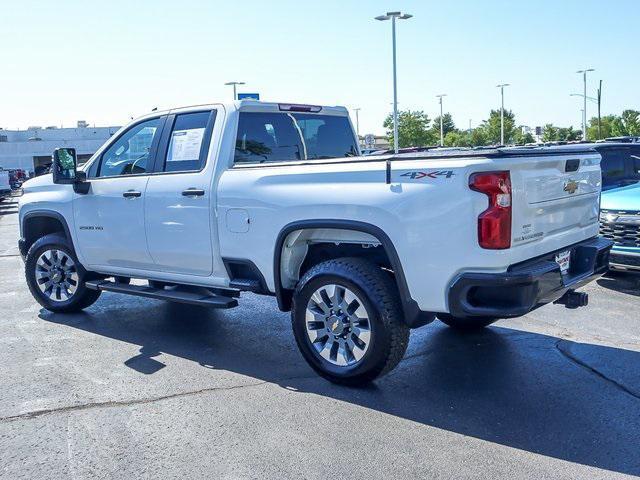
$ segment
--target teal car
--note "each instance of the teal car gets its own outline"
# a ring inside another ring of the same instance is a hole
[[[602,192],[600,218],[600,234],[606,238],[615,241],[610,256],[610,266],[612,270],[640,272],[640,182],[621,187],[613,188]]]

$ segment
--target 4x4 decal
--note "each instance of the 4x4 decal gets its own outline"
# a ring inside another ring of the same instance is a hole
[[[406,172],[400,176],[407,177],[413,180],[414,179],[420,179],[426,177],[434,179],[440,176],[443,176],[447,178],[450,178],[455,175],[453,171],[449,170],[440,170],[436,171],[431,171],[427,172],[421,171],[416,171]]]

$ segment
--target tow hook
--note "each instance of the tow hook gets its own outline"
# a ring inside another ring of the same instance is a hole
[[[561,297],[557,300],[552,303],[556,304],[560,304],[565,306],[566,308],[573,309],[589,305],[588,304],[588,294],[583,292],[577,292],[574,290],[569,290]]]

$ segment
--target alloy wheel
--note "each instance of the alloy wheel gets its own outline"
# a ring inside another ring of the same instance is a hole
[[[50,249],[43,252],[39,257],[36,263],[35,276],[37,284],[41,292],[50,300],[56,302],[62,302],[71,298],[75,293],[78,287],[79,277],[75,263],[71,257],[63,251],[58,249]]]
[[[318,288],[311,297],[306,308],[306,329],[308,337],[317,354],[332,364],[338,366],[351,366],[360,361],[367,351],[371,342],[371,323],[366,309],[361,299],[351,290],[341,285],[331,284]]]

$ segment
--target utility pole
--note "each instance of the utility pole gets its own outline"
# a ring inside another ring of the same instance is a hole
[[[598,118],[598,140],[602,139],[601,138],[601,109],[602,87],[602,80],[600,80],[599,83],[599,87],[597,92],[597,96]]]
[[[591,72],[596,71],[592,68],[581,70],[575,72],[583,75],[583,113],[582,117],[583,131],[583,140],[587,140],[586,128],[587,130],[587,72]]]
[[[500,88],[501,94],[501,145],[505,145],[504,132],[504,87],[510,86],[510,84],[506,83],[505,84],[501,84],[497,85],[497,88]]]
[[[360,112],[361,108],[354,108],[353,110],[355,111],[356,119],[356,130],[358,139],[358,143],[360,141],[359,126],[359,110]]]
[[[442,147],[444,144],[443,122],[443,97],[447,95],[448,94],[440,94],[435,97],[439,98],[440,110],[440,146]]]
[[[374,18],[380,21],[392,20],[392,47],[393,69],[393,101],[394,109],[393,113],[394,143],[394,153],[397,154],[399,149],[398,128],[397,78],[396,45],[396,19],[408,19],[413,16],[409,14],[404,14],[399,11],[389,12]]]

